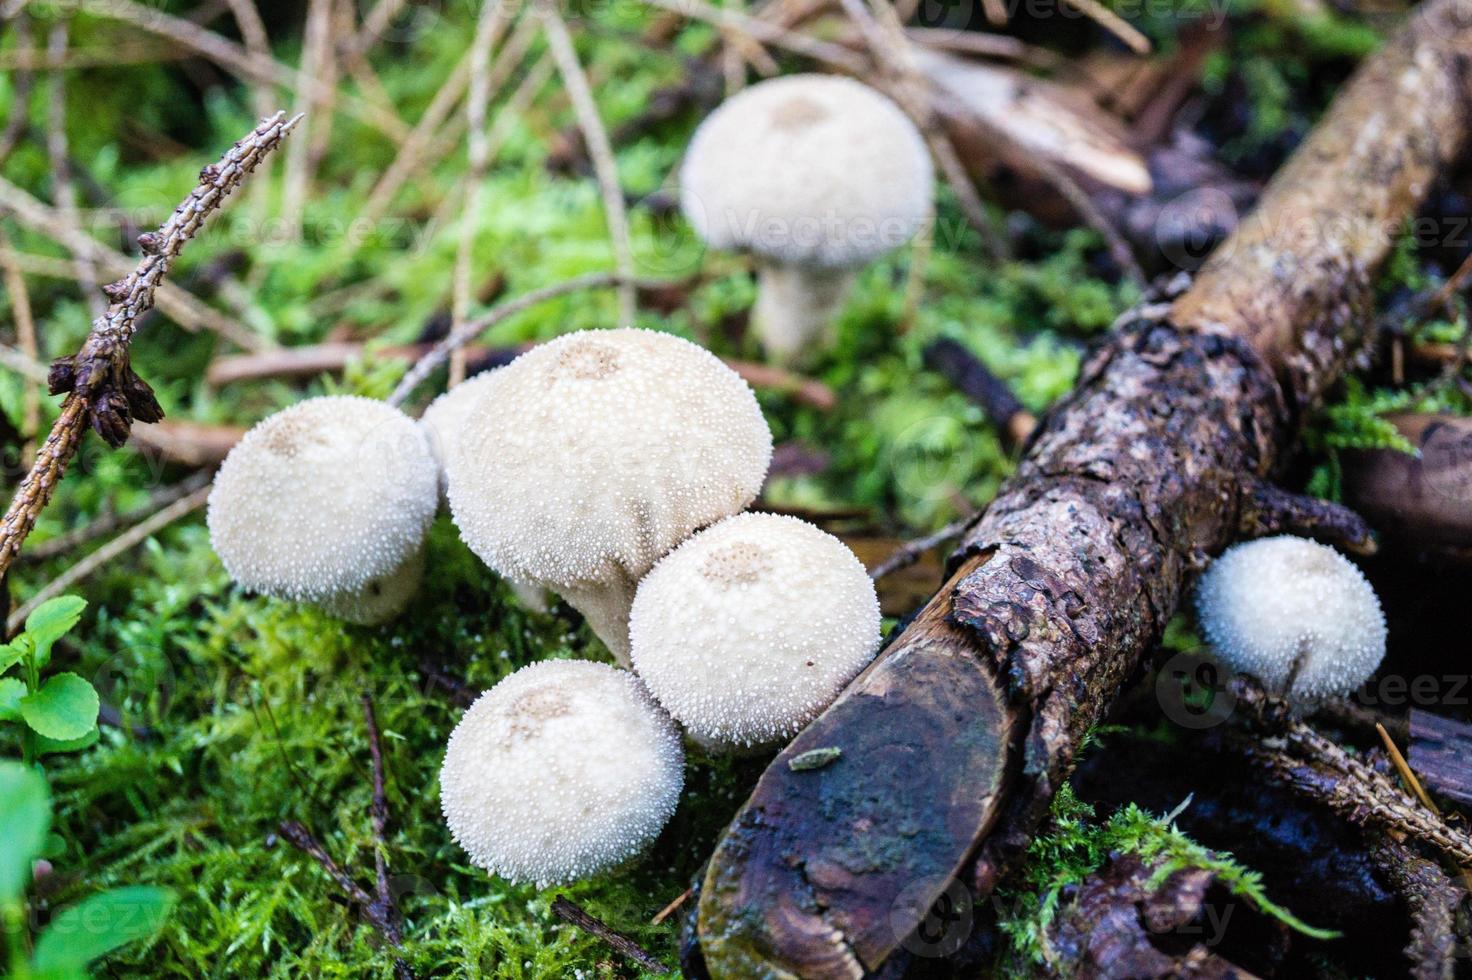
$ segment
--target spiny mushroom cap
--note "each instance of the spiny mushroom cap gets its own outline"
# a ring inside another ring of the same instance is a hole
[[[1349,694],[1373,673],[1385,654],[1386,626],[1377,596],[1358,568],[1333,548],[1305,539],[1283,535],[1232,546],[1208,568],[1197,589],[1197,606],[1202,627],[1215,650],[1235,670],[1255,677],[1273,690],[1306,700]],[[1290,692],[1284,690],[1301,655],[1303,660]]]
[[[717,249],[749,251],[783,263],[832,268],[854,268],[907,242],[924,223],[933,194],[933,167],[923,139],[913,124],[892,101],[860,82],[837,76],[793,75],[757,83],[725,102],[701,124],[691,142],[680,176],[682,210],[706,243]]]
[[[439,396],[426,408],[419,421],[429,443],[430,448],[439,466],[442,494],[446,493],[448,468],[462,436],[469,424],[470,414],[480,398],[486,394],[498,372],[493,369],[472,376]]]
[[[689,539],[660,562],[640,583],[631,615],[632,658],[635,669],[657,699],[699,741],[708,745],[762,745],[791,736],[831,703],[844,686],[872,659],[880,640],[880,610],[873,585],[862,564],[840,540],[796,518],[766,514],[742,514],[723,521]]]
[[[319,600],[321,608],[334,617],[360,625],[377,625],[388,621],[403,611],[417,591],[422,581],[426,562],[422,546],[392,572],[384,576],[371,579],[358,591],[341,593]]]
[[[423,435],[411,419],[381,402],[361,397],[333,396],[306,400],[268,417],[250,430],[230,452],[215,479],[207,516],[212,545],[233,580],[248,589],[293,600],[318,601],[362,590],[369,582],[394,574],[420,547],[437,505],[437,469]]]
[[[652,842],[675,809],[683,783],[683,754],[677,728],[629,672],[587,661],[541,661],[522,669],[503,680],[473,703],[451,735],[440,776],[442,810],[453,835],[475,864],[513,882],[535,882],[539,887],[584,878],[624,862]]]
[[[557,589],[624,580],[636,581],[655,561],[694,530],[746,507],[761,487],[771,456],[771,435],[753,393],[741,378],[705,349],[673,336],[639,328],[576,332],[537,347],[498,372],[495,397],[478,401],[451,474],[449,494],[454,521],[472,550],[500,573]]]

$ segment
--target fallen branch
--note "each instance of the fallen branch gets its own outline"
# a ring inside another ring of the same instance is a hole
[[[9,568],[64,473],[88,424],[114,448],[126,441],[134,419],[156,423],[163,414],[149,386],[131,370],[128,351],[140,316],[153,306],[155,293],[178,253],[229,195],[280,142],[295,122],[278,112],[233,146],[218,163],[207,166],[200,172],[200,182],[157,231],[139,237],[144,256],[132,274],[104,288],[112,302],[92,326],[90,335],[77,354],[54,362],[48,385],[53,394],[68,392],[59,416],[27,476],[20,485],[0,527],[0,577]]]
[[[1415,450],[1415,455],[1395,449],[1353,450],[1342,453],[1342,481],[1346,503],[1365,516],[1389,542],[1414,551],[1467,563],[1472,561],[1472,420],[1451,416],[1410,414],[1393,416],[1388,419]]]
[[[670,973],[666,966],[631,940],[613,930],[564,896],[560,895],[554,899],[551,908],[555,915],[600,939],[612,947],[618,952],[652,973],[662,975]]]
[[[1007,384],[991,372],[976,356],[955,340],[944,338],[927,345],[922,355],[925,367],[942,375],[963,394],[979,406],[1007,445],[1014,447],[1023,445],[1037,427],[1037,418],[1025,409]]]
[[[615,158],[607,132],[593,98],[588,79],[579,61],[565,22],[554,5],[548,4],[539,11],[546,39],[573,108],[593,165],[602,198],[619,280],[616,287],[619,305],[619,326],[633,326],[635,313],[634,268],[627,216]]]
[[[387,857],[387,833],[388,811],[382,745],[371,695],[364,691],[360,699],[365,721],[373,773],[371,815],[375,839],[375,869],[376,899],[372,906],[374,913],[379,916],[389,929],[385,936],[394,947],[402,946],[403,919],[390,887]],[[402,980],[413,976],[406,962],[400,958],[395,960],[395,975]]]
[[[34,545],[23,552],[19,560],[28,563],[43,562],[63,555],[126,526],[139,523],[151,515],[210,484],[210,474],[202,471],[174,485],[155,491],[143,506],[123,514],[108,511],[86,525]]]
[[[388,918],[383,907],[350,875],[329,855],[322,844],[303,823],[293,820],[285,820],[277,827],[281,837],[315,860],[353,903],[358,907],[369,924],[397,949],[402,946],[402,937],[396,924]],[[403,959],[396,957],[394,967],[397,980],[413,980],[414,975]]]
[[[697,929],[706,964],[715,978],[786,972],[810,978],[854,978],[885,965],[949,881],[960,875],[982,897],[1021,859],[1088,731],[1099,721],[1176,610],[1192,572],[1237,537],[1245,484],[1270,477],[1292,440],[1296,423],[1364,344],[1371,277],[1383,264],[1397,229],[1465,145],[1472,116],[1471,25],[1457,23],[1454,0],[1430,0],[1399,36],[1369,58],[1268,190],[1260,207],[1174,303],[1136,311],[1083,367],[1077,389],[1048,413],[1013,476],[965,538],[943,590],[835,703],[779,754],[721,840],[704,876]],[[842,761],[817,771],[792,772],[789,758],[825,745],[842,747]],[[1319,232],[1309,246],[1285,228]]]
[[[106,566],[162,529],[205,505],[209,497],[210,487],[207,483],[162,507],[137,524],[85,557],[39,589],[9,616],[6,625],[7,636],[12,635],[22,627],[28,615],[47,600],[65,593],[93,573]]]

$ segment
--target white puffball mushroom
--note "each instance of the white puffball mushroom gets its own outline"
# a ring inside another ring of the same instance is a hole
[[[622,328],[568,334],[531,350],[498,372],[494,397],[478,400],[450,475],[449,495],[453,518],[470,548],[501,575],[549,587],[578,609],[621,664],[628,664],[628,614],[637,582],[658,559],[694,531],[746,507],[761,488],[772,454],[771,434],[752,391],[743,380],[711,353],[679,337],[647,330]]]
[[[752,322],[769,355],[789,360],[822,331],[841,307],[859,268],[910,240],[926,221],[933,198],[933,167],[924,139],[909,118],[889,99],[859,81],[837,76],[801,74],[761,81],[723,103],[696,130],[680,173],[681,208],[699,235],[714,249],[751,252],[758,260],[759,284]]]
[[[447,505],[448,473],[462,435],[467,430],[472,409],[491,389],[497,369],[491,369],[468,378],[439,396],[426,408],[419,421],[439,467],[441,501]],[[508,583],[522,605],[545,614],[549,608],[545,589],[536,584],[509,578]]]
[[[1356,566],[1332,548],[1300,537],[1279,536],[1238,544],[1228,549],[1209,567],[1199,583],[1196,597],[1200,623],[1213,648],[1233,670],[1255,677],[1272,691],[1306,702],[1352,693],[1374,672],[1385,655],[1386,623],[1374,590]]]
[[[447,487],[448,471],[462,435],[467,429],[472,410],[493,385],[497,372],[493,369],[475,375],[452,387],[432,401],[422,414],[419,424],[424,431],[439,468],[442,499]]]
[[[437,506],[437,471],[425,439],[412,419],[382,402],[361,397],[332,396],[305,400],[263,420],[246,433],[221,466],[209,498],[207,521],[213,547],[232,579],[246,589],[285,599],[314,603],[349,621],[370,624],[384,621],[404,608],[422,574],[424,538]]]
[[[872,659],[880,642],[881,614],[873,583],[857,557],[838,539],[801,520],[787,516],[749,513],[731,517],[697,534],[664,558],[640,583],[631,615],[632,658],[635,669],[654,695],[695,740],[711,748],[766,747],[791,737],[826,707]]]
[[[440,775],[442,812],[456,841],[468,852],[474,864],[508,880],[546,886],[588,877],[631,859],[653,841],[675,810],[683,784],[683,753],[677,728],[629,672],[589,661],[541,661],[517,671],[486,692],[469,708],[451,735]]]

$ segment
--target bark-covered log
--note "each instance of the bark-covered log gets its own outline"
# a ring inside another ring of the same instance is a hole
[[[881,968],[957,875],[981,895],[1018,859],[1069,769],[1083,734],[1098,721],[1178,605],[1189,576],[1236,535],[1246,488],[1273,473],[1304,411],[1364,344],[1370,278],[1432,181],[1462,148],[1472,116],[1472,25],[1455,21],[1455,0],[1432,0],[1397,38],[1367,62],[1265,194],[1260,211],[1219,248],[1184,296],[1133,315],[1085,365],[1076,391],[1050,412],[1014,476],[966,538],[941,592],[866,672],[774,761],[721,841],[710,863],[699,905],[699,934],[713,976],[858,978]],[[838,763],[794,773],[786,763],[796,754],[833,745],[844,750]]]
[[[1410,766],[1433,792],[1455,801],[1465,807],[1472,807],[1472,725],[1413,708],[1410,713]]]

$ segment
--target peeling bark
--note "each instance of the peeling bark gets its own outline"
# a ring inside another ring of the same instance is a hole
[[[1432,0],[1400,35],[1367,62],[1267,192],[1257,217],[1240,227],[1175,303],[1137,310],[1085,365],[1077,389],[1049,413],[1011,479],[953,557],[951,578],[922,613],[848,689],[774,761],[716,848],[699,904],[699,936],[713,977],[858,978],[882,968],[956,876],[983,895],[1020,856],[1069,770],[1083,735],[1100,719],[1178,605],[1189,576],[1235,537],[1250,485],[1271,475],[1303,414],[1366,341],[1370,278],[1384,260],[1396,229],[1464,144],[1472,114],[1472,26],[1453,20],[1454,0]],[[818,770],[793,772],[786,763],[795,755],[833,745],[843,750],[841,761]],[[1303,228],[1319,232],[1306,246]]]

